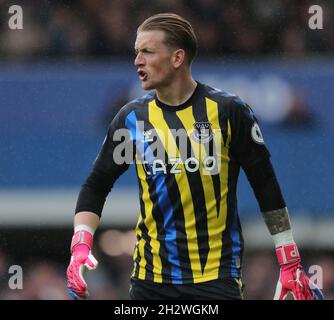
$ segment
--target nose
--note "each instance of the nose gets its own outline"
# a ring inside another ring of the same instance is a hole
[[[135,66],[138,66],[136,67],[144,65],[144,59],[141,53],[139,52],[136,56],[135,60],[134,61]]]

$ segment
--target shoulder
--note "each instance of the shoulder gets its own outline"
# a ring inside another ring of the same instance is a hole
[[[242,103],[242,101],[236,94],[216,88],[205,84],[202,84],[203,88],[205,92],[205,96],[210,99],[220,104],[227,106]]]
[[[150,92],[146,94],[127,103],[124,107],[128,108],[133,110],[139,107],[142,107],[146,105],[155,98],[154,92]]]
[[[221,108],[226,110],[229,113],[237,113],[245,111],[247,112],[252,110],[251,109],[247,103],[237,95],[233,93],[226,91],[204,84],[202,84],[203,87],[205,91],[205,96],[210,99],[218,103]]]
[[[234,94],[229,92],[213,87],[206,84],[201,84],[204,90],[207,97],[217,101],[223,101],[228,102],[232,99],[236,97],[238,97]]]
[[[143,96],[132,100],[127,103],[122,107],[120,109],[115,117],[117,121],[124,121],[125,118],[132,112],[142,108],[148,105],[148,103],[154,99],[154,93],[151,92]]]

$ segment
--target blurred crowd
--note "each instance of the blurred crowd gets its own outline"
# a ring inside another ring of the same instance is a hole
[[[96,0],[74,0],[60,1],[38,0],[17,0],[14,4],[21,5],[23,12],[23,30],[10,30],[8,26],[9,15],[8,10],[13,1],[0,0],[0,59],[71,58],[90,58],[132,55],[136,29],[141,22],[152,14],[160,12],[175,12],[187,18],[193,25],[199,41],[199,52],[201,56],[220,55],[262,55],[303,56],[311,54],[329,53],[334,51],[334,2],[329,0],[316,1],[323,9],[323,30],[311,30],[308,26],[309,17],[309,7],[314,4],[312,0],[252,0],[248,1],[230,0]]]
[[[0,300],[71,300],[66,290],[66,272],[69,256],[63,261],[52,260],[51,255],[34,259],[26,257],[26,261],[22,264],[23,274],[22,289],[10,289],[9,282],[14,283],[10,278],[16,276],[8,272],[10,266],[16,264],[10,255],[0,251]],[[90,293],[89,299],[96,300],[128,300],[129,280],[133,265],[132,255],[124,252],[114,256],[104,253],[97,244],[93,251],[100,264],[95,271],[87,273],[85,277],[88,284]],[[279,272],[279,267],[276,260],[274,250],[252,250],[245,253],[244,257],[243,280],[245,284],[244,295],[245,300],[271,300],[274,294]],[[317,250],[317,253],[303,251],[303,267],[310,277],[316,274],[320,275],[319,270],[315,273],[311,266],[321,267],[322,275],[322,283],[315,281],[323,290],[326,300],[334,300],[334,257],[332,252]],[[115,248],[119,245],[114,243]]]

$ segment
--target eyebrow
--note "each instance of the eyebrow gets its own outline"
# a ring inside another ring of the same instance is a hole
[[[151,51],[154,49],[145,47],[141,49],[135,48],[134,47],[135,53],[138,53],[139,51],[146,52]]]

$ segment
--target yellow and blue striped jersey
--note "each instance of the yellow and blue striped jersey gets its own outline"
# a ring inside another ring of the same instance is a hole
[[[159,283],[179,284],[203,282],[226,277],[239,277],[241,272],[243,245],[242,232],[237,210],[237,183],[240,167],[246,168],[270,156],[263,140],[259,127],[250,107],[236,96],[199,83],[189,101],[179,106],[168,106],[159,101],[154,93],[150,93],[139,99],[132,101],[121,109],[112,122],[102,148],[95,162],[93,171],[84,186],[94,191],[94,206],[91,201],[79,201],[76,211],[90,210],[100,215],[106,197],[116,179],[126,170],[131,162],[135,163],[139,187],[140,212],[136,229],[137,240],[134,252],[134,266],[132,277]]]

